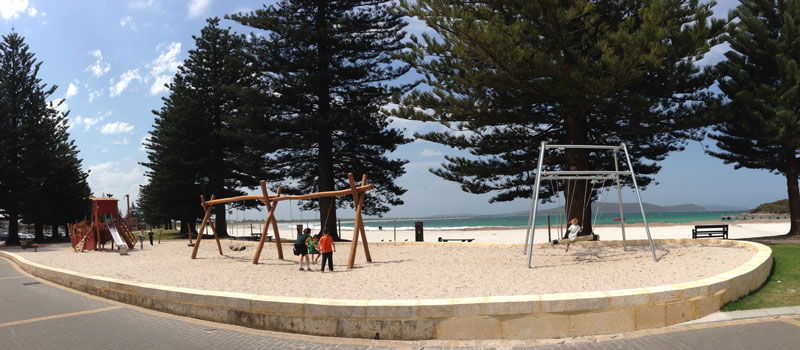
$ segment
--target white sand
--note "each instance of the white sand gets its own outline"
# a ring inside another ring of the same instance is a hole
[[[378,244],[381,239],[388,240],[386,232],[369,231],[373,263],[366,263],[363,252],[359,246],[355,270],[345,270],[349,243],[340,243],[334,257],[336,273],[320,273],[318,264],[312,272],[298,271],[298,263],[292,252],[291,244],[284,244],[285,260],[278,260],[274,244],[266,245],[259,265],[250,264],[256,245],[253,241],[244,252],[234,252],[228,249],[229,242],[223,242],[224,256],[219,256],[214,240],[203,240],[197,260],[190,260],[191,249],[184,241],[173,241],[130,251],[127,257],[113,251],[74,253],[68,244],[42,246],[36,254],[31,250],[8,249],[38,263],[93,275],[164,285],[218,291],[226,291],[270,295],[348,299],[407,299],[494,296],[623,289],[693,281],[734,269],[752,257],[755,253],[749,249],[724,246],[657,246],[657,255],[661,261],[654,263],[648,246],[632,247],[625,251],[620,247],[589,247],[573,246],[567,254],[560,246],[536,248],[533,260],[535,268],[527,269],[521,247],[475,247],[400,245]],[[525,229],[511,230],[486,230],[426,232],[426,238],[449,237],[474,237],[479,242],[523,242]],[[685,226],[653,227],[653,238],[689,237],[690,231]],[[749,234],[757,234],[762,231],[778,235],[785,229],[764,224],[746,228]],[[628,230],[628,238],[642,238],[635,227]],[[398,241],[413,236],[412,231],[402,236],[398,232]],[[736,237],[740,228],[734,225],[730,237]],[[604,241],[614,234],[601,232]]]

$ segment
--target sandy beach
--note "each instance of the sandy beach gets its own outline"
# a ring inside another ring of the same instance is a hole
[[[754,253],[748,249],[724,246],[657,246],[658,263],[653,263],[648,246],[630,247],[625,251],[620,247],[603,247],[573,246],[568,253],[560,246],[535,247],[533,259],[534,269],[525,268],[526,259],[520,246],[470,246],[466,244],[418,245],[387,243],[395,238],[390,231],[368,231],[373,262],[367,263],[360,246],[354,270],[345,270],[350,243],[339,243],[334,258],[336,273],[320,273],[318,264],[312,271],[298,271],[298,261],[292,254],[291,244],[284,244],[285,260],[278,260],[275,244],[266,244],[259,266],[250,263],[256,247],[256,242],[243,243],[248,247],[239,253],[227,247],[241,242],[223,241],[223,256],[219,255],[214,240],[203,240],[197,260],[190,259],[191,249],[184,241],[166,241],[154,246],[145,245],[144,250],[134,249],[125,257],[113,251],[74,253],[68,244],[47,245],[36,251],[5,248],[35,262],[88,274],[162,285],[209,290],[272,295],[345,299],[406,299],[497,296],[635,288],[692,281],[728,271],[750,259]],[[475,238],[475,242],[492,243],[524,243],[525,228],[511,229],[459,230],[426,231],[426,241],[435,241],[439,238]],[[773,236],[787,231],[789,223],[739,223],[731,225],[730,238]],[[690,237],[691,225],[659,226],[650,227],[654,239]],[[598,227],[597,231],[603,240],[622,238],[618,227]],[[626,227],[627,239],[645,239],[644,227]],[[413,240],[413,232],[397,231],[397,241]],[[547,240],[547,229],[537,230],[536,243]]]

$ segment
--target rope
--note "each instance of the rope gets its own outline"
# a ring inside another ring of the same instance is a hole
[[[598,203],[598,206],[596,211],[594,220],[592,224],[593,228],[596,225],[597,219],[601,210],[600,211],[601,205],[601,204],[606,197],[607,198],[609,191],[606,191],[605,190],[606,183],[606,179],[603,179],[601,190],[605,191],[605,194],[605,195],[604,199],[599,202],[601,203]],[[600,199],[599,197],[598,195],[598,199]]]

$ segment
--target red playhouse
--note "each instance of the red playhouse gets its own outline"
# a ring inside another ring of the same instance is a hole
[[[85,220],[70,227],[70,236],[73,249],[77,252],[81,252],[85,250],[103,250],[105,245],[108,241],[112,242],[112,250],[116,244],[119,250],[121,255],[127,254],[127,250],[135,247],[136,239],[127,221],[121,218],[118,210],[117,199],[109,197],[90,197],[92,208],[92,222],[88,225]]]

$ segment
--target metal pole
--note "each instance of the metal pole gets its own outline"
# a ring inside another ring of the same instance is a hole
[[[528,247],[528,268],[531,268],[532,253],[533,247],[533,239],[535,231],[535,218],[537,210],[538,202],[538,197],[540,182],[540,176],[542,169],[543,165],[543,161],[546,144],[546,142],[542,140],[541,144],[540,153],[537,170],[535,183],[534,190],[533,209],[530,227],[530,243]]]
[[[621,191],[620,176],[617,174],[616,179],[618,194],[619,205],[620,219],[622,235],[623,245],[623,249],[626,250],[627,248],[625,229],[624,215],[622,198]],[[617,170],[619,169],[618,156],[616,149],[613,153],[614,159],[615,169]]]
[[[523,254],[527,254],[527,249],[529,242],[529,236],[532,224],[534,208],[535,206],[535,195],[536,194],[532,193],[532,201],[529,214],[529,218],[526,230],[525,239],[525,244],[523,250]],[[536,178],[538,179],[538,171],[537,174]]]
[[[643,219],[644,224],[651,249],[651,251],[654,262],[658,262],[655,252],[654,245],[651,236],[648,224],[646,218],[638,186],[635,178],[635,174],[633,170],[632,163],[629,156],[625,143],[622,143],[621,146],[625,153],[626,158],[631,174],[634,186],[638,200]]]
[[[396,236],[396,219],[393,219],[393,233],[395,243],[397,241]]]

